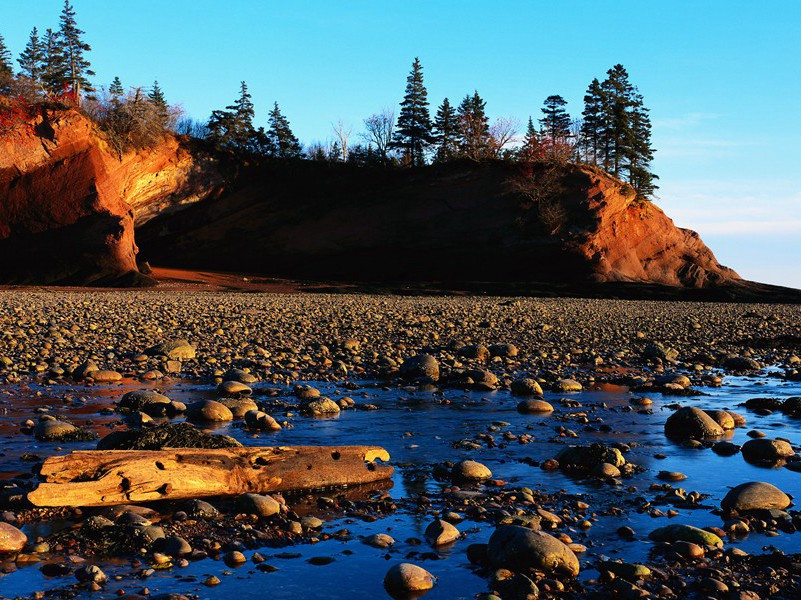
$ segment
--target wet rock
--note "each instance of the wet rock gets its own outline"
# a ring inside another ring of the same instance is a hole
[[[554,392],[561,393],[579,392],[583,389],[580,383],[572,379],[561,379],[553,384],[552,388]]]
[[[735,428],[735,421],[733,417],[729,412],[720,410],[707,410],[706,413],[724,430],[731,430]]]
[[[188,515],[192,517],[213,518],[219,514],[218,510],[211,504],[201,499],[194,499],[187,502],[185,510]]]
[[[790,505],[791,501],[787,495],[775,486],[764,482],[747,482],[739,485],[731,489],[721,501],[721,508],[726,511],[736,511],[740,512],[764,509],[785,509]]]
[[[682,407],[667,418],[665,425],[665,432],[668,437],[676,439],[701,439],[718,437],[724,434],[723,428],[716,422],[704,411],[695,407]]]
[[[27,543],[27,538],[24,533],[9,523],[0,522],[0,554],[13,553],[21,551]]]
[[[649,534],[649,538],[655,541],[664,542],[676,542],[680,541],[693,543],[703,546],[709,546],[722,547],[723,543],[720,537],[712,533],[693,526],[681,524],[672,524],[656,529]]]
[[[93,583],[102,586],[107,582],[107,575],[96,565],[87,565],[80,568],[75,571],[75,576],[78,581],[82,583]]]
[[[212,400],[200,400],[187,406],[186,414],[190,418],[195,420],[217,422],[224,422],[233,420],[234,417],[232,411],[222,403]]]
[[[440,372],[438,361],[432,356],[427,354],[419,354],[406,360],[401,364],[400,373],[403,377],[415,379],[420,378],[427,378],[435,381],[439,380]]]
[[[373,547],[382,549],[387,548],[393,545],[395,541],[392,537],[386,534],[379,533],[369,536],[363,540],[365,544]]]
[[[305,400],[319,398],[321,395],[321,393],[318,389],[308,385],[298,385],[293,388],[293,395],[301,400]]]
[[[400,563],[391,567],[385,576],[384,581],[384,585],[387,590],[391,592],[416,592],[429,590],[434,587],[436,580],[433,575],[424,569],[416,565],[409,563]]]
[[[522,400],[517,406],[517,411],[524,414],[548,413],[553,411],[554,409],[552,405],[544,400],[532,398]]]
[[[535,379],[529,378],[521,378],[513,381],[511,385],[511,391],[514,396],[543,396],[543,391],[539,383]]]
[[[717,454],[721,456],[732,456],[740,452],[740,446],[736,444],[726,441],[721,441],[716,443],[712,446],[712,450]]]
[[[442,546],[450,544],[458,540],[460,533],[456,527],[446,521],[440,519],[434,521],[428,525],[424,533],[426,539],[431,546]]]
[[[244,384],[250,384],[255,383],[259,380],[254,375],[242,369],[229,369],[223,376],[223,381],[235,381]]]
[[[576,576],[579,572],[579,562],[573,551],[565,544],[549,534],[513,525],[502,525],[497,528],[490,538],[487,551],[487,556],[493,565],[510,569],[514,571],[541,570],[548,574]]]
[[[184,422],[185,423],[168,424],[143,430],[113,432],[100,440],[97,446],[98,450],[122,449],[127,450],[159,450],[165,448],[229,448],[242,446],[238,441],[228,436],[210,434]]]
[[[783,440],[777,439],[760,438],[750,440],[744,443],[741,449],[742,454],[746,461],[751,462],[763,462],[772,463],[794,455],[794,451],[789,443]]]
[[[501,343],[495,344],[489,346],[490,355],[493,357],[512,358],[518,356],[519,350],[515,345],[508,343]]]
[[[134,390],[123,395],[118,404],[118,407],[123,410],[132,412],[141,411],[152,416],[159,416],[165,414],[171,404],[171,400],[166,396],[154,390]]]
[[[282,429],[281,425],[271,416],[259,410],[250,410],[245,413],[244,417],[246,425],[250,428],[265,431],[278,431]]]
[[[643,356],[647,358],[657,358],[661,360],[672,362],[675,361],[678,356],[678,351],[672,348],[670,348],[659,342],[650,342],[645,347],[643,351]]]
[[[187,360],[194,359],[196,356],[195,350],[186,339],[176,339],[159,343],[145,350],[145,354],[153,356],[164,356],[172,359]]]
[[[252,389],[248,386],[237,381],[228,380],[220,383],[217,388],[218,393],[222,396],[227,397],[235,397],[248,396],[252,394]]]
[[[757,371],[761,369],[760,364],[752,358],[739,356],[730,356],[723,361],[723,366],[726,370],[738,372]]]
[[[463,460],[456,464],[453,469],[452,474],[453,479],[457,481],[482,481],[492,477],[492,472],[484,464],[471,460]]]
[[[557,454],[556,459],[561,468],[569,470],[590,471],[601,464],[607,463],[617,468],[623,466],[626,462],[620,450],[600,444],[593,444],[589,446],[570,446],[563,449]]]
[[[476,344],[474,345],[466,345],[459,349],[458,355],[463,358],[482,361],[487,361],[491,355],[490,350],[485,346],[481,344]]]
[[[254,514],[260,517],[269,517],[278,514],[281,506],[279,502],[270,496],[251,493],[238,496],[236,504],[238,511],[249,514]]]
[[[592,473],[594,475],[597,477],[608,478],[617,478],[621,476],[621,473],[617,466],[605,462],[599,464],[593,468]]]
[[[98,438],[91,432],[67,422],[58,420],[51,417],[45,416],[39,421],[34,428],[34,435],[38,441],[54,442],[77,441],[90,441]]]
[[[653,572],[646,566],[641,564],[611,561],[602,561],[599,565],[599,571],[601,570],[613,573],[616,576],[632,582],[642,579],[646,579],[650,577]]]
[[[220,398],[216,401],[218,402],[230,410],[234,419],[241,419],[249,410],[257,411],[258,407],[252,399],[248,398]]]
[[[118,372],[110,370],[97,370],[92,372],[88,375],[95,383],[113,383],[122,380],[122,375]]]
[[[339,414],[341,409],[337,403],[326,397],[322,397],[313,399],[300,401],[299,410],[302,414],[309,416],[314,416],[335,415]]]

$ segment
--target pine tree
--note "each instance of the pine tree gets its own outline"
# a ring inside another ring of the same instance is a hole
[[[432,126],[428,106],[427,91],[424,85],[422,66],[418,58],[414,59],[412,70],[407,78],[407,84],[399,115],[393,146],[401,150],[404,156],[412,166],[425,164],[425,151],[432,141]]]
[[[457,112],[450,103],[448,98],[445,98],[437,111],[433,126],[434,135],[433,138],[437,146],[435,157],[435,162],[445,162],[454,159],[458,154],[458,137],[459,133]]]
[[[60,28],[59,35],[67,68],[69,86],[76,99],[80,104],[81,92],[90,93],[95,91],[87,77],[96,75],[90,68],[90,62],[85,58],[84,53],[90,51],[91,47],[82,39],[84,32],[77,27],[74,10],[69,0],[65,0],[63,9],[60,18]]]
[[[540,151],[540,139],[539,134],[534,124],[532,117],[529,117],[526,128],[526,132],[523,139],[518,155],[523,160],[532,160],[539,157]]]
[[[261,136],[252,124],[255,113],[246,82],[242,80],[239,96],[235,102],[222,110],[213,111],[208,123],[209,137],[219,148],[258,154],[269,154],[269,136],[261,129]]]
[[[42,73],[45,56],[44,48],[38,34],[38,30],[35,26],[30,34],[29,39],[24,50],[21,54],[18,60],[21,69],[21,73],[33,81],[39,81]]]
[[[46,91],[53,96],[57,96],[61,94],[68,83],[68,74],[66,61],[61,43],[60,44],[59,35],[51,29],[47,29],[44,38],[44,57],[41,75],[41,79]]]
[[[267,134],[270,138],[274,149],[274,153],[277,158],[288,159],[300,158],[302,154],[302,149],[300,143],[291,130],[289,123],[286,117],[281,114],[277,101],[268,116],[269,127]]]
[[[570,135],[570,116],[564,108],[568,103],[559,95],[551,95],[546,98],[542,110],[543,116],[539,121],[546,136],[553,142],[558,142],[566,140]]]
[[[654,150],[651,144],[651,125],[649,111],[644,105],[643,98],[639,92],[635,92],[633,99],[631,114],[631,120],[630,139],[627,145],[626,167],[628,174],[628,180],[637,193],[645,197],[651,197],[658,188],[655,182],[659,177],[650,171],[650,164],[653,160]]]
[[[465,156],[474,160],[481,160],[487,158],[491,153],[491,141],[489,133],[489,120],[486,114],[486,103],[479,95],[476,90],[472,96],[468,94],[461,103],[458,109],[460,152]]]
[[[585,160],[591,164],[597,165],[600,159],[604,126],[604,109],[605,101],[603,89],[596,77],[590,84],[584,97],[584,109],[582,113],[583,120],[581,128],[582,143],[581,148]]]
[[[117,75],[114,79],[109,87],[109,94],[114,98],[120,98],[124,93],[124,89],[120,79]]]
[[[159,117],[163,125],[167,124],[169,113],[169,108],[162,90],[161,89],[157,80],[156,79],[148,95],[150,101],[157,109]]]
[[[1,33],[0,36],[0,78],[10,78],[13,76],[12,61],[12,56],[6,45],[5,41]]]

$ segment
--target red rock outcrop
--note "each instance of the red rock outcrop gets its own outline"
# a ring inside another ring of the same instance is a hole
[[[112,150],[94,124],[77,111],[60,111],[23,123],[0,138],[0,283],[139,285],[150,282],[138,272],[136,259],[138,250],[134,238],[135,209],[140,208],[143,221],[153,212],[160,212],[166,203],[172,207],[206,196],[220,181],[213,166],[194,156],[175,137],[167,136],[157,148],[119,155]]]
[[[575,286],[614,282],[631,282],[700,288],[727,285],[740,280],[734,271],[720,265],[696,233],[679,228],[652,202],[636,198],[629,186],[596,169],[566,165],[547,181],[522,174],[520,167],[503,163],[479,164],[460,162],[415,170],[386,170],[311,163],[262,167],[241,178],[236,189],[213,202],[199,202],[179,214],[156,218],[136,232],[144,253],[154,264],[191,268],[260,273],[273,276],[360,281],[413,281],[549,282]],[[533,201],[523,192],[529,183],[533,186]],[[553,188],[542,194],[544,184]]]

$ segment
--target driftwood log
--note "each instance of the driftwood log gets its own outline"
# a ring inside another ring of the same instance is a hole
[[[368,483],[388,479],[394,470],[391,466],[374,461],[389,461],[389,454],[383,448],[370,446],[298,446],[294,447],[255,447],[216,449],[198,449],[77,451],[68,455],[48,457],[44,462],[40,474],[45,480],[27,496],[35,506],[103,506],[162,500],[188,499],[209,496],[227,496],[251,492],[262,493],[307,490]]]

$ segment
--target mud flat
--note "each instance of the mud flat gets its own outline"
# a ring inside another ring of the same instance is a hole
[[[797,498],[801,493],[801,347],[799,306],[562,299],[231,293],[175,291],[60,292],[29,290],[0,291],[0,597],[185,597],[300,598],[464,598],[607,597],[792,598],[801,593]],[[224,448],[357,445],[385,447],[394,470],[391,479],[355,486],[254,495],[237,493],[111,506],[34,506],[26,496],[39,485],[44,460],[74,451],[124,449],[145,452],[177,447]]]

